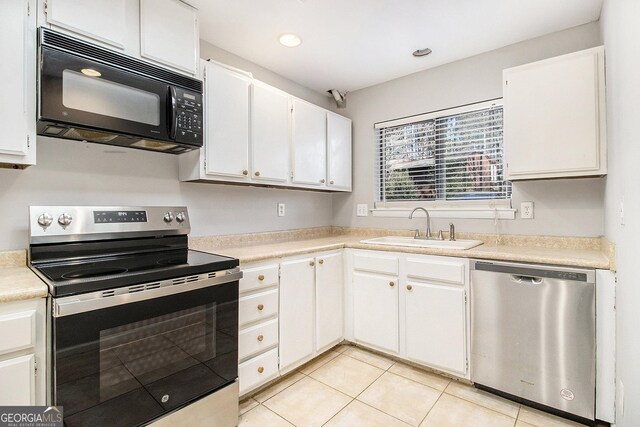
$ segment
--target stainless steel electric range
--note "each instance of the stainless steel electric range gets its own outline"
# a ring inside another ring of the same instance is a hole
[[[30,211],[30,267],[48,284],[51,297],[51,404],[63,406],[66,426],[133,426],[149,424],[200,399],[208,399],[207,407],[213,412],[203,415],[208,426],[236,426],[238,419],[238,281],[242,277],[238,260],[188,249],[189,215],[185,207],[109,207],[31,206]]]

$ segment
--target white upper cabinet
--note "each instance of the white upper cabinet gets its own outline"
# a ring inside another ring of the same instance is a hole
[[[344,327],[343,304],[344,296],[343,277],[344,273],[343,266],[343,254],[342,251],[320,256],[316,258],[316,350],[321,351],[337,343],[342,340]]]
[[[195,75],[197,71],[199,55],[199,34],[197,10],[179,0],[140,0],[140,46],[141,56],[157,62]]]
[[[205,140],[206,166],[205,170],[207,174],[220,175],[239,178],[248,178],[249,172],[249,90],[251,83],[251,77],[210,62],[203,61],[205,86]]]
[[[127,0],[94,0],[88,1],[66,0],[46,0],[46,18],[48,23],[60,27],[67,29],[79,34],[102,42],[124,51],[126,42]]]
[[[333,113],[327,112],[327,171],[328,187],[337,190],[351,190],[352,180],[351,172],[352,154],[351,120]]]
[[[3,90],[3,95],[0,101],[0,125],[3,130],[3,135],[0,139],[0,165],[9,166],[32,165],[36,162],[35,135],[36,119],[35,104],[36,96],[35,92],[36,82],[36,20],[34,4],[29,5],[29,0],[1,0],[0,5],[0,14],[3,24],[0,30],[0,55],[2,62],[0,69],[0,80],[4,81]]]
[[[292,138],[293,162],[293,183],[316,186],[326,186],[326,110],[298,99],[294,99],[292,105],[293,109]]]
[[[604,65],[604,51],[602,46],[504,70],[503,76],[504,102],[504,139],[507,179],[515,180],[605,175],[606,171],[606,127]]]
[[[263,181],[287,182],[289,175],[289,95],[261,82],[255,80],[252,87],[251,121],[252,155],[252,180]]]

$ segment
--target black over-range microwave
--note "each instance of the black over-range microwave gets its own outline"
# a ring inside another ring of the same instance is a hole
[[[201,81],[113,52],[45,28],[39,28],[39,95],[37,131],[39,135],[178,154],[203,147],[203,85]]]

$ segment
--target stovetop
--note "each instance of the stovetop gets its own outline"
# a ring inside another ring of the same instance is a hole
[[[230,269],[238,266],[238,259],[187,249],[107,256],[100,256],[75,260],[70,259],[48,262],[32,263],[31,267],[48,283],[51,293],[54,297],[85,293],[133,285]]]

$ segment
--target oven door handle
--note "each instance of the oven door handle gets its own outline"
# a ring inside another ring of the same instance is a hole
[[[62,317],[111,307],[126,304],[157,298],[228,283],[240,280],[244,276],[241,270],[237,267],[233,269],[180,278],[176,278],[163,281],[95,292],[87,294],[57,298],[53,299],[53,317]],[[193,277],[199,277],[195,281]]]

